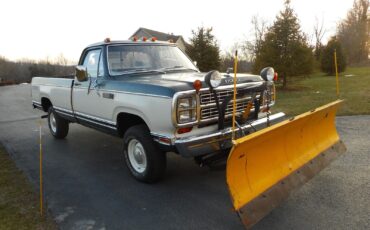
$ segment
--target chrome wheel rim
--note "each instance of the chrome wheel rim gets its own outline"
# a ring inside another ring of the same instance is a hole
[[[55,117],[53,113],[50,113],[49,118],[50,127],[53,132],[56,133],[57,128],[56,127],[56,121]]]
[[[138,173],[142,173],[146,170],[147,164],[147,160],[145,151],[142,145],[139,141],[135,139],[131,139],[128,144],[128,150],[127,148],[128,154],[128,156],[130,163],[134,170],[138,172]]]

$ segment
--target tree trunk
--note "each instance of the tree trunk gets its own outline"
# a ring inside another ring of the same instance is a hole
[[[283,74],[283,89],[285,89],[287,84],[287,76],[284,72]]]

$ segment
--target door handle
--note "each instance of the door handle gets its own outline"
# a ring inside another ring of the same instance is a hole
[[[79,83],[75,82],[74,85],[77,86],[81,86],[81,83]]]

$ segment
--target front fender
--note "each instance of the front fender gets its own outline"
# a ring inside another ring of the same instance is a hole
[[[164,135],[169,135],[173,136],[174,128],[172,122],[172,98],[163,98],[146,96],[136,95],[123,94],[116,98],[118,104],[114,110],[112,120],[117,121],[118,113],[127,113],[135,115],[139,117],[143,120],[149,128],[151,132]]]

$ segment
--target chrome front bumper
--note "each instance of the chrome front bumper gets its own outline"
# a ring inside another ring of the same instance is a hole
[[[199,156],[220,151],[220,145],[223,149],[232,148],[231,138],[232,128],[226,128],[226,129],[219,131],[203,135],[197,136],[188,137],[180,139],[175,140],[175,146],[179,154],[185,157],[190,157]],[[249,124],[245,124],[239,128],[236,129],[236,133],[240,132],[240,128],[245,132],[262,129],[267,127],[267,118],[265,117],[252,122]],[[270,116],[270,124],[274,124],[279,122],[285,119],[285,114],[281,112],[271,115]]]

